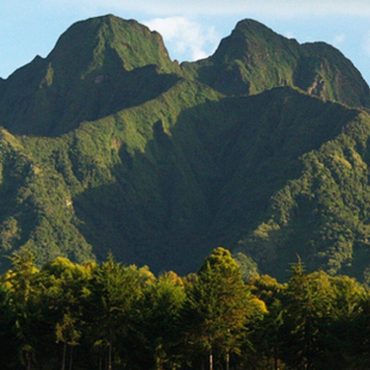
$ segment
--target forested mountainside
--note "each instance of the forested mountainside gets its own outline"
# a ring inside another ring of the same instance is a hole
[[[247,264],[284,279],[290,262],[299,254],[309,270],[321,268],[331,273],[347,273],[362,278],[370,263],[368,194],[370,117],[368,113],[370,98],[369,87],[351,62],[332,46],[322,43],[302,44],[279,35],[256,21],[240,21],[230,36],[222,40],[214,55],[196,62],[179,64],[170,59],[160,35],[137,22],[108,15],[76,23],[62,35],[47,58],[38,57],[0,82],[0,122],[2,126],[0,138],[0,244],[3,270],[8,266],[7,257],[20,249],[32,250],[39,265],[61,255],[79,262],[104,258],[109,250],[124,263],[149,264],[154,271],[173,269],[182,273],[195,270],[212,248],[220,244],[227,245]]]

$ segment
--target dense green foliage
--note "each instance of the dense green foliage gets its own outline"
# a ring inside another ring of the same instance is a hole
[[[113,16],[104,16],[77,23],[63,34],[50,54],[44,59],[39,57],[0,83],[0,122],[5,128],[0,131],[0,266],[3,272],[9,265],[6,257],[19,250],[31,249],[39,266],[61,255],[82,263],[95,257],[101,261],[110,249],[118,259],[127,263],[149,264],[155,272],[172,269],[182,273],[196,270],[211,249],[219,244],[229,245],[248,269],[243,272],[247,276],[251,268],[285,279],[287,267],[299,254],[310,271],[320,267],[330,273],[346,273],[367,280],[370,265],[368,196],[370,118],[366,109],[369,105],[369,89],[359,73],[339,51],[322,43],[300,45],[277,34],[257,22],[248,20],[240,22],[230,36],[223,40],[214,55],[204,60],[180,65],[170,60],[160,36],[134,21],[126,21]],[[66,315],[67,328],[72,319]]]
[[[57,369],[154,369],[159,370],[172,369],[265,369],[365,369],[370,353],[368,345],[370,293],[368,287],[347,276],[332,277],[323,271],[306,274],[300,261],[292,266],[288,282],[282,285],[267,275],[253,275],[243,282],[240,268],[227,250],[219,247],[206,259],[198,273],[181,277],[171,271],[156,277],[145,267],[125,266],[117,262],[110,256],[101,264],[90,263],[76,264],[61,256],[38,269],[33,263],[32,254],[24,252],[14,256],[10,270],[0,277],[0,340],[2,351],[7,355],[0,358],[0,365],[3,370],[36,369],[40,370]]]

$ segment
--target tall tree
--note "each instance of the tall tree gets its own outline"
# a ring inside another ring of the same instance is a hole
[[[139,269],[135,266],[130,266],[126,267],[115,261],[111,254],[106,261],[101,264],[94,272],[91,287],[92,293],[90,299],[90,319],[94,326],[92,335],[94,339],[94,346],[105,349],[107,369],[112,370],[114,361],[114,356],[118,355],[117,346],[124,347],[124,343],[128,333],[132,325],[135,314],[136,305],[143,295],[143,287],[147,284],[148,280],[154,279],[152,274],[145,268]],[[124,361],[120,358],[116,358],[118,363]]]
[[[6,362],[1,361],[1,368],[7,370],[16,368],[18,360],[17,355],[18,346],[15,325],[16,319],[14,309],[13,311],[14,306],[11,301],[11,297],[9,287],[4,283],[0,280],[0,343],[1,353],[5,355],[0,357],[0,358],[4,358],[6,353]]]
[[[161,275],[154,283],[147,286],[137,311],[138,318],[135,330],[141,339],[139,346],[146,349],[148,353],[148,362],[146,366],[142,365],[142,367],[149,367],[157,370],[170,369],[175,369],[180,366],[179,335],[180,314],[185,298],[184,284],[182,279],[174,272],[169,272]]]
[[[324,356],[325,347],[323,344],[323,339],[328,328],[329,319],[332,312],[334,297],[334,291],[332,288],[329,276],[323,272],[318,272],[309,274],[305,274],[303,265],[300,261],[292,266],[292,275],[288,282],[287,288],[284,292],[283,303],[284,307],[283,324],[281,327],[281,337],[282,345],[285,350],[283,354],[285,360],[288,365],[295,368],[308,369],[316,368],[321,363]]]
[[[49,336],[46,340],[62,344],[62,350],[61,369],[65,370],[67,361],[67,353],[69,350],[69,366],[71,369],[73,362],[73,356],[74,348],[80,344],[84,323],[84,308],[91,292],[89,289],[89,284],[95,264],[88,263],[84,265],[77,264],[64,257],[58,257],[43,267],[40,278],[42,282],[43,292],[42,298],[43,316],[44,323],[48,328]]]
[[[283,324],[283,307],[281,302],[285,286],[279,283],[273,278],[267,275],[258,276],[254,275],[248,282],[252,293],[257,296],[260,300],[266,304],[267,310],[259,321],[257,317],[250,321],[249,326],[250,334],[244,350],[244,359],[246,368],[253,368],[266,370],[269,369],[279,370],[281,362],[281,349],[279,333],[280,329]]]
[[[335,293],[331,318],[330,332],[322,339],[325,340],[326,356],[325,361],[328,365],[328,368],[345,369],[358,369],[365,368],[370,361],[369,350],[369,296],[366,288],[354,279],[347,276],[336,276],[331,278],[331,282]]]
[[[248,315],[251,308],[249,303],[250,295],[243,281],[239,266],[226,249],[219,247],[207,258],[193,282],[188,284],[186,291],[187,295],[183,313],[183,317],[186,323],[188,340],[193,346],[197,346],[204,352],[208,353],[209,370],[214,370],[215,353],[222,355],[228,369],[230,360],[230,354],[238,351],[241,342],[241,338]]]
[[[11,309],[14,315],[14,326],[19,347],[20,361],[27,370],[30,370],[35,359],[35,347],[34,324],[38,321],[39,311],[38,298],[39,300],[39,292],[37,288],[36,279],[38,270],[34,264],[34,256],[29,250],[23,249],[13,255],[11,259],[12,267],[7,273],[4,278],[10,289],[10,303]]]

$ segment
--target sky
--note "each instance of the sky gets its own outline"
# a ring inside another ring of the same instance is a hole
[[[180,61],[201,59],[213,53],[222,38],[228,36],[239,20],[247,18],[258,20],[282,35],[296,39],[300,42],[324,41],[333,45],[342,51],[360,71],[365,79],[370,83],[370,0],[184,0],[30,0],[0,0],[0,77],[6,78],[18,68],[29,62],[37,55],[46,57],[54,46],[59,36],[74,22],[91,17],[107,14],[112,14],[127,19],[135,19],[162,34],[171,57]]]

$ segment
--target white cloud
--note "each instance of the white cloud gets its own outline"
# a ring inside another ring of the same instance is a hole
[[[333,38],[332,43],[333,45],[338,47],[339,46],[343,44],[346,39],[346,35],[342,33],[337,35]]]
[[[245,14],[249,16],[267,16],[291,18],[291,17],[330,16],[340,15],[349,16],[353,16],[370,17],[370,0],[256,0],[185,0],[158,0],[154,2],[146,0],[81,0],[77,2],[74,0],[43,0],[49,5],[56,4],[65,6],[67,5],[84,9],[89,8],[97,11],[112,12],[116,11],[125,12],[138,12],[149,15],[160,16],[167,16],[180,15],[185,16],[208,15],[232,15]]]
[[[193,20],[180,16],[174,16],[176,17],[156,18],[142,22],[145,24],[152,30],[158,31],[163,37],[165,42],[173,51],[175,56],[180,59],[189,58],[192,60],[196,60],[204,58],[210,54],[216,47],[219,41],[219,37],[213,27],[205,26]]]
[[[288,33],[287,31],[284,35],[285,37],[290,39],[294,39],[296,38],[293,32],[288,31]]]

